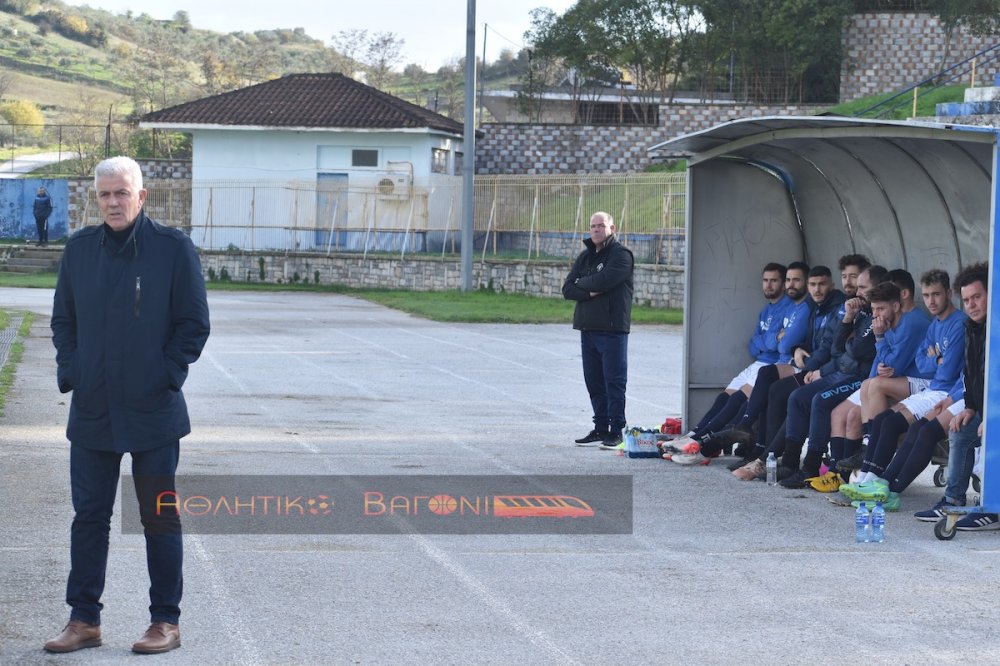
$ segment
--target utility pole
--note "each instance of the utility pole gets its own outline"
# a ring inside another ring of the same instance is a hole
[[[461,238],[461,251],[460,290],[467,293],[472,290],[473,276],[472,272],[474,205],[473,187],[476,157],[475,142],[475,109],[474,105],[476,69],[475,64],[475,24],[476,0],[467,0],[465,91],[463,158],[463,220]]]
[[[485,76],[484,75],[486,64],[486,44],[488,24],[484,23],[483,53],[481,62],[483,70],[480,74],[479,97],[479,109],[477,126],[481,127],[483,122],[483,112]]]

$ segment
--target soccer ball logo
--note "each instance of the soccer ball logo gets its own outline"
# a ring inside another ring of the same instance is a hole
[[[327,515],[331,514],[334,503],[327,495],[319,495],[314,498],[311,498],[307,501],[308,511],[311,515]]]

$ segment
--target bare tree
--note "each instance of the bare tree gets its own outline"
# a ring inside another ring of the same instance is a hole
[[[348,76],[353,76],[360,67],[362,55],[367,48],[368,41],[368,31],[363,29],[350,29],[341,31],[332,37],[335,53],[333,60],[334,69]]]
[[[62,136],[62,140],[72,153],[77,161],[80,173],[92,173],[94,167],[104,156],[104,150],[105,128],[94,124],[94,117],[99,117],[106,112],[103,103],[97,96],[90,94],[84,94],[69,112]]]
[[[365,52],[364,62],[367,69],[369,85],[382,89],[388,82],[393,68],[402,62],[402,51],[405,41],[392,32],[381,32],[373,35],[368,42]]]
[[[13,80],[11,76],[3,72],[0,76],[0,100],[6,95],[12,84]]]

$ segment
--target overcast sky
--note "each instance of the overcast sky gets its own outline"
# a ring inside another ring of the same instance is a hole
[[[84,2],[70,1],[66,4],[88,5],[118,14],[130,9],[135,14],[146,13],[157,19],[169,19],[178,11],[186,11],[194,27],[228,33],[238,31],[252,32],[263,29],[303,27],[308,35],[332,45],[331,38],[341,30],[358,28],[376,32],[394,32],[404,40],[404,64],[414,62],[429,70],[435,70],[444,63],[465,55],[467,0],[339,0],[335,2],[321,2],[317,0],[283,0],[264,2],[253,0],[156,0],[88,0]],[[560,14],[574,4],[574,0],[478,0],[476,11],[476,55],[482,57],[484,23],[490,26],[486,36],[487,60],[492,62],[504,47],[516,51],[523,45],[523,34],[530,26],[530,10],[545,5]]]

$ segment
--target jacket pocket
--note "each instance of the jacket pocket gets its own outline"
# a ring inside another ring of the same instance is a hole
[[[161,352],[150,350],[150,354],[146,358],[145,362],[137,364],[137,367],[129,368],[126,372],[123,384],[125,391],[123,399],[128,406],[142,410],[156,409],[168,403],[171,396],[170,381],[166,365],[167,361]]]

